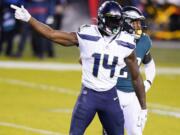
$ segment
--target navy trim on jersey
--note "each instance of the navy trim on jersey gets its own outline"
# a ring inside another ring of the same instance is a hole
[[[101,37],[95,36],[84,34],[82,34],[78,33],[79,37],[86,40],[94,41],[98,41],[100,38]]]
[[[127,47],[131,49],[135,49],[135,45],[130,43],[119,40],[116,40],[117,44],[122,46]]]

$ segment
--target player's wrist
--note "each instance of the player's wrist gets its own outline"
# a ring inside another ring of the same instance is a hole
[[[146,104],[145,106],[141,107],[141,110],[147,110]]]
[[[31,18],[31,15],[29,14],[27,14],[26,19],[26,20],[24,21],[29,22]]]
[[[31,16],[28,22],[29,23],[33,22],[34,18]]]
[[[144,83],[145,90],[146,92],[150,89],[151,85],[152,84],[150,80],[145,80]]]
[[[141,110],[147,110],[147,106],[146,103],[143,103],[141,106]]]
[[[152,82],[149,80],[145,80],[151,85],[152,85]]]
[[[146,118],[147,116],[148,110],[146,109],[141,109],[141,112],[140,112],[143,117]]]
[[[145,109],[141,109],[141,112],[146,113],[147,113],[148,109],[146,107]]]

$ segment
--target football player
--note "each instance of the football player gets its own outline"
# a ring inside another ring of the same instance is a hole
[[[127,6],[123,8],[123,12],[124,24],[123,29],[129,33],[135,34],[136,39],[137,41],[136,48],[135,50],[138,63],[138,65],[144,64],[146,81],[145,79],[144,84],[146,92],[150,89],[151,86],[155,76],[155,64],[153,59],[150,53],[150,48],[151,50],[152,43],[149,36],[147,34],[143,33],[143,29],[146,27],[144,22],[145,18],[140,10],[135,7],[131,6]],[[120,76],[118,79],[117,84],[118,95],[120,102],[122,110],[123,110],[125,122],[125,129],[127,130],[127,134],[130,135],[142,135],[143,129],[147,120],[144,116],[140,123],[139,115],[140,110],[141,112],[141,108],[135,93],[132,83],[132,78],[131,78],[129,70],[127,66],[125,66],[125,67],[121,69]],[[104,130],[104,135],[107,134]],[[143,113],[146,114],[147,112]],[[148,110],[143,110],[146,111]]]
[[[101,5],[98,12],[98,25],[85,25],[80,28],[79,32],[75,33],[69,33],[55,30],[33,18],[23,6],[21,8],[14,5],[10,6],[15,10],[15,18],[29,23],[36,31],[40,33],[47,38],[63,46],[78,46],[80,51],[80,55],[82,62],[82,88],[81,93],[78,98],[75,106],[73,112],[71,123],[70,131],[69,135],[83,135],[87,127],[93,119],[96,113],[97,113],[101,122],[103,126],[107,131],[108,134],[113,135],[124,135],[124,118],[122,110],[119,106],[119,101],[116,88],[116,84],[120,69],[124,66],[124,58],[125,60],[130,72],[131,72],[134,88],[141,106],[141,112],[143,112],[146,110],[146,103],[145,92],[143,82],[139,72],[138,66],[136,62],[136,57],[134,52],[135,44],[134,36],[126,32],[121,32],[122,16],[122,9],[120,5],[116,2],[112,1],[107,1]],[[142,113],[138,116],[143,117]]]

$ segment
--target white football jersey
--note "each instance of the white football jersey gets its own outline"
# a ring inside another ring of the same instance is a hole
[[[94,90],[99,91],[106,91],[110,89],[116,85],[117,79],[120,73],[120,69],[124,67],[125,66],[124,59],[126,57],[130,55],[135,48],[135,41],[134,36],[131,35],[125,32],[121,32],[118,36],[114,37],[102,37],[101,33],[99,31],[97,26],[95,25],[86,25],[81,27],[79,32],[77,32],[77,34],[79,45],[80,53],[80,57],[82,61],[82,81],[83,85]]]

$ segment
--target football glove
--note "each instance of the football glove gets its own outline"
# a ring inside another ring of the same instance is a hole
[[[15,5],[11,4],[10,7],[14,9],[15,9],[15,18],[22,21],[27,22],[30,20],[31,16],[29,12],[25,9],[23,5],[22,4],[21,8]]]
[[[147,109],[144,109],[140,111],[137,122],[137,126],[140,127],[143,132],[143,128],[144,129],[147,119]]]

